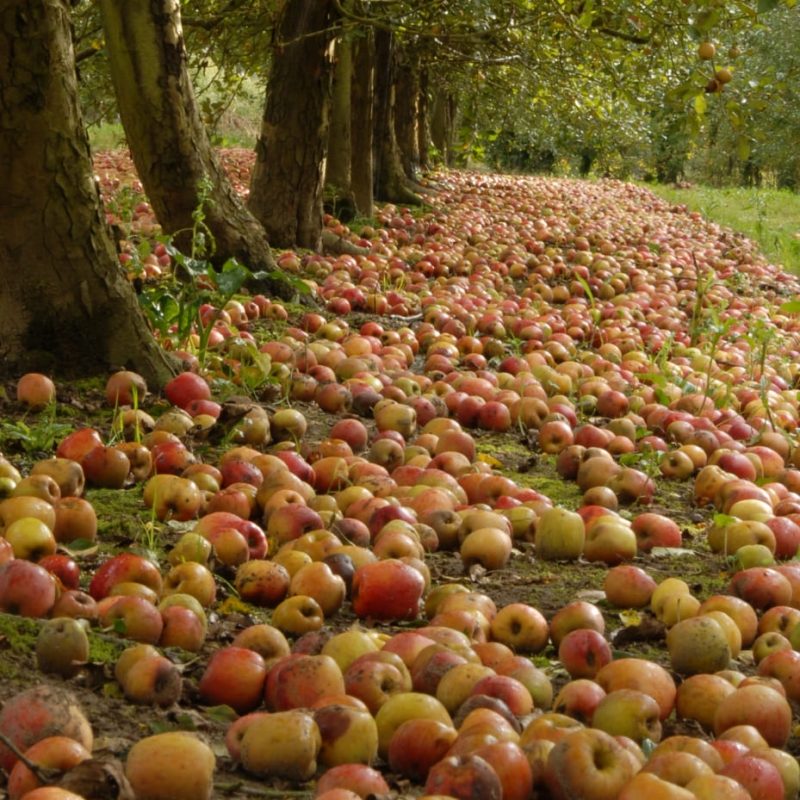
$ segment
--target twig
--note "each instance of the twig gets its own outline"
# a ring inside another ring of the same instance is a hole
[[[10,749],[20,762],[30,770],[41,783],[46,784],[52,784],[55,779],[63,774],[63,771],[55,769],[44,767],[28,759],[19,749],[11,739],[0,731],[0,742]]]

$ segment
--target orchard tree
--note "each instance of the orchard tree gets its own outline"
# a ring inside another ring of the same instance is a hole
[[[150,2],[129,2],[125,0],[100,0],[109,63],[120,115],[137,172],[164,232],[173,236],[178,247],[186,253],[197,247],[194,214],[202,208],[204,232],[208,234],[202,253],[220,264],[234,256],[254,271],[275,269],[265,230],[234,192],[215,154],[200,116],[188,70],[179,2],[175,0],[154,0]]]
[[[279,247],[299,246],[318,250],[321,244],[324,166],[330,112],[333,63],[333,27],[337,18],[333,0],[286,0],[275,27],[270,74],[260,136],[256,148],[256,161],[251,180],[249,208],[263,225],[272,244]]]
[[[31,368],[88,374],[120,366],[137,370],[155,384],[167,379],[172,367],[151,336],[139,308],[134,290],[121,271],[93,175],[89,147],[79,108],[68,0],[7,0],[0,5],[0,261],[0,317],[3,321],[3,333],[0,337],[0,371],[9,376]]]

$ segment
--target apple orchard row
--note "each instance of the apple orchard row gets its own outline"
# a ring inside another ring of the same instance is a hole
[[[70,677],[88,660],[87,623],[131,640],[113,669],[123,693],[131,702],[169,707],[182,698],[182,672],[158,647],[203,651],[219,577],[230,578],[242,601],[270,610],[270,622],[248,626],[209,656],[197,689],[203,703],[230,706],[239,716],[225,736],[229,757],[250,775],[304,782],[318,775],[317,794],[331,800],[389,791],[379,764],[441,796],[494,798],[559,797],[779,798],[797,795],[800,768],[785,748],[792,732],[792,704],[800,702],[800,566],[789,561],[800,545],[800,455],[796,447],[798,322],[782,303],[798,291],[796,280],[762,261],[749,243],[628,185],[453,176],[440,195],[440,209],[419,219],[391,207],[351,240],[372,250],[369,256],[282,256],[282,267],[301,274],[335,319],[307,312],[278,339],[258,342],[259,319],[288,320],[287,308],[260,295],[201,310],[211,349],[202,375],[192,340],[171,343],[192,366],[163,389],[170,408],[150,404],[142,377],[125,371],[109,378],[105,399],[116,410],[112,445],[94,428],[79,428],[23,477],[9,460],[0,461],[0,609],[44,619],[36,653],[40,670]],[[570,603],[550,618],[523,602],[498,608],[490,597],[460,584],[431,585],[426,552],[457,549],[466,570],[514,568],[515,548],[531,545],[538,560],[607,563],[606,599],[619,608],[647,608],[666,628],[670,671],[647,659],[613,659],[600,610],[584,600]],[[647,511],[661,481],[691,481],[695,506],[710,509],[706,537],[710,550],[736,559],[727,594],[696,598],[678,577],[657,583],[631,560],[655,547],[680,547],[681,528],[665,514]],[[89,577],[60,545],[97,539],[97,514],[83,495],[85,485],[120,489],[141,483],[144,503],[157,520],[197,521],[157,564],[131,551],[110,557]],[[166,734],[137,742],[127,757],[127,774],[139,798],[211,797],[215,765],[208,745],[187,734]],[[41,688],[0,710],[0,729],[34,757],[83,761],[91,754],[92,728],[74,703],[57,703]],[[308,422],[299,408],[236,400],[228,448],[214,464],[200,462],[190,446],[221,424],[222,405],[212,398],[209,369],[220,368],[242,381],[265,369],[292,401],[313,402],[336,418],[324,440],[307,441]],[[476,458],[474,430],[528,431],[564,479],[576,481],[584,500],[570,512]],[[17,383],[18,401],[36,408],[55,400],[55,387],[47,377],[29,373]],[[12,798],[28,796],[36,779],[7,747],[0,751]],[[529,658],[551,644],[571,680],[559,689]],[[649,753],[672,714],[699,724],[705,736],[670,736]],[[325,625],[345,603],[366,625],[325,637]],[[369,621],[417,620],[424,611],[425,626],[392,634],[371,630]],[[729,669],[742,650],[752,651],[755,675]],[[377,315],[354,331],[343,317],[353,310]],[[42,728],[25,712],[39,704],[50,711]],[[52,733],[72,738],[51,746]],[[192,782],[179,769],[191,762]]]

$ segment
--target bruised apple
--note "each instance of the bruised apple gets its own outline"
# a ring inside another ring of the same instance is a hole
[[[397,559],[388,559],[361,566],[354,574],[352,586],[352,599],[353,609],[358,617],[385,620],[415,619],[419,613],[425,582],[419,571]]]

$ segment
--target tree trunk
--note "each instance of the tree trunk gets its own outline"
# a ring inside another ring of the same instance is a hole
[[[375,195],[381,199],[392,202],[409,203],[419,203],[420,199],[408,187],[399,154],[395,132],[394,116],[395,54],[394,36],[391,31],[377,29],[375,35],[374,136],[373,140]]]
[[[439,157],[446,166],[450,164],[450,155],[453,131],[453,101],[449,94],[440,88],[435,91],[433,105],[431,123],[431,135],[432,143],[439,153]]]
[[[325,195],[326,205],[331,204],[334,214],[347,221],[341,213],[341,209],[349,209],[350,219],[354,215],[355,205],[351,184],[351,88],[353,73],[352,50],[352,42],[347,33],[336,41],[331,112],[329,125],[325,177]]]
[[[109,56],[109,62],[120,114],[137,171],[160,224],[166,233],[174,235],[177,246],[186,253],[193,249],[193,214],[202,204],[205,224],[213,242],[207,242],[206,255],[218,264],[234,256],[254,271],[275,268],[265,231],[234,192],[215,155],[200,117],[186,65],[186,56],[178,0],[101,0],[100,4]]]
[[[369,27],[353,44],[353,75],[350,104],[351,110],[351,184],[359,213],[368,217],[372,217],[374,200],[373,191],[373,101],[375,77],[375,66],[374,53],[375,47],[373,30]]]
[[[88,140],[80,113],[67,0],[5,0],[0,7],[0,220],[0,319],[4,320],[0,343],[0,372],[10,376],[31,369],[88,375],[117,367],[133,368],[155,385],[171,376],[171,366],[150,335],[133,290],[121,271],[92,172]]]
[[[417,126],[419,89],[420,83],[418,57],[410,53],[406,52],[398,65],[394,93],[395,104],[394,109],[395,132],[400,160],[405,176],[412,180],[416,179],[420,161]]]
[[[266,228],[271,244],[281,247],[299,246],[319,249],[322,225],[323,172],[331,99],[332,53],[330,28],[334,20],[333,0],[286,0],[274,33],[275,43],[260,137],[256,146],[256,161],[251,180],[249,208]]]
[[[417,106],[417,149],[419,156],[419,165],[422,170],[429,170],[431,166],[429,153],[430,143],[429,99],[428,95],[429,83],[429,76],[427,68],[423,67],[419,74],[419,90]]]

